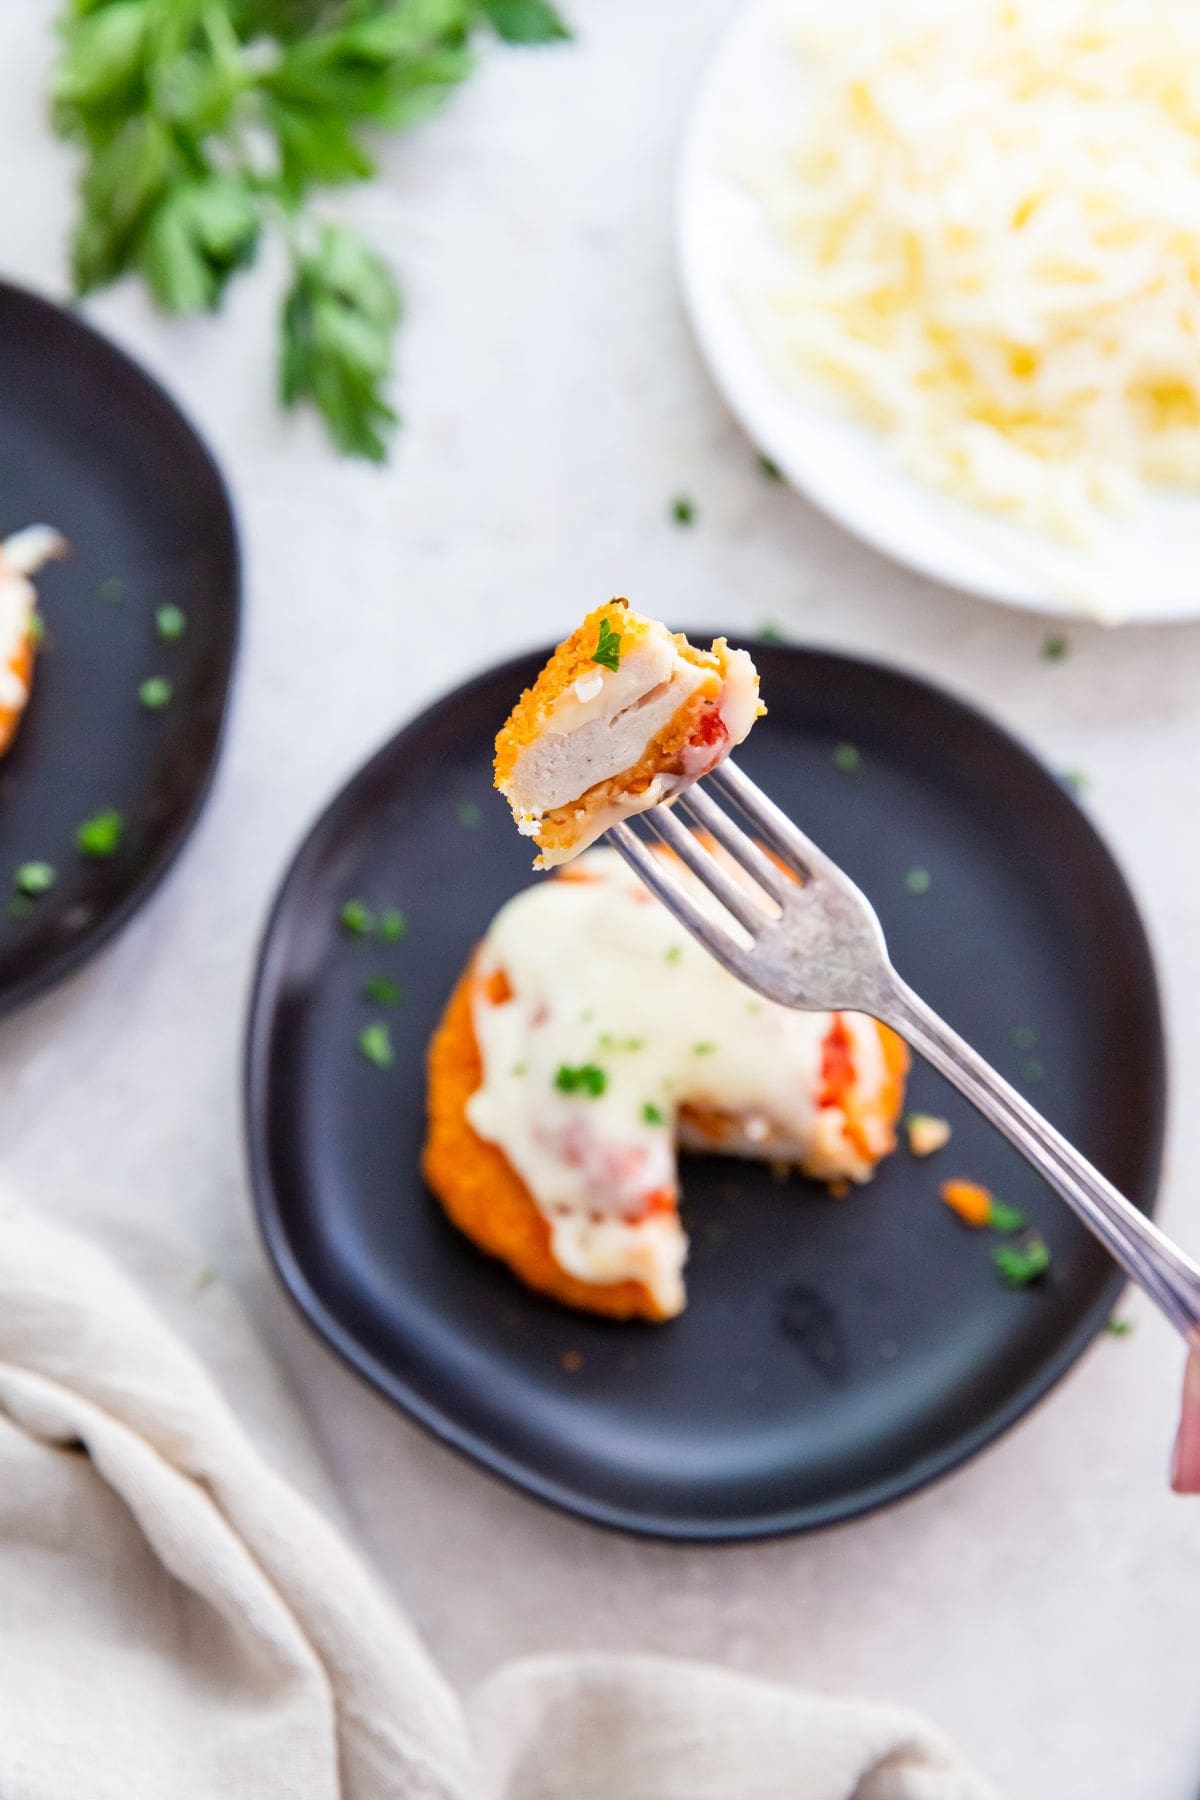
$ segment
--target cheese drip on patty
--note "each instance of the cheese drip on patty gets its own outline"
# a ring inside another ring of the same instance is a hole
[[[467,1119],[477,1134],[500,1148],[550,1225],[553,1255],[563,1269],[585,1282],[640,1280],[671,1313],[681,1306],[686,1239],[677,1216],[676,1142],[792,1163],[819,1178],[864,1181],[891,1144],[890,1079],[878,1025],[856,1015],[801,1013],[756,997],[701,949],[610,850],[595,850],[581,858],[573,873],[516,895],[497,915],[478,953],[473,1020],[483,1066],[483,1081],[468,1103]],[[826,1099],[826,1060],[831,1034],[850,1063],[858,1108],[851,1132],[845,1110]]]

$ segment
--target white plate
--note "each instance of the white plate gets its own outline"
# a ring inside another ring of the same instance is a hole
[[[1061,615],[1104,617],[1109,622],[1179,620],[1200,617],[1200,500],[1152,495],[1132,521],[1106,524],[1095,548],[1063,547],[927,489],[895,466],[881,437],[781,385],[770,371],[732,293],[731,276],[767,266],[775,253],[758,206],[730,174],[729,137],[735,121],[749,117],[768,127],[796,113],[796,86],[787,74],[788,49],[780,23],[778,0],[757,0],[742,12],[714,57],[696,99],[684,141],[678,196],[679,253],[685,302],[703,354],[725,399],[748,433],[796,486],[848,530],[894,559],[939,581],[992,600]],[[841,6],[862,6],[865,0],[837,0]]]

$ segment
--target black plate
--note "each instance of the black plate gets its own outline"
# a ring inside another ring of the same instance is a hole
[[[239,600],[239,561],[234,521],[220,474],[203,444],[162,390],[122,353],[77,318],[29,294],[0,283],[0,536],[39,521],[58,527],[72,544],[70,560],[47,566],[36,579],[46,634],[30,701],[13,747],[0,766],[0,1010],[9,1008],[66,973],[122,926],[168,867],[193,825],[215,769],[236,647]],[[104,809],[120,810],[128,823],[120,852],[109,861],[83,861],[72,846],[79,822]],[[58,883],[23,920],[6,916],[8,886],[19,863],[46,860],[58,869]],[[155,609],[170,602],[185,610],[188,627],[179,642],[163,643],[155,636]],[[166,710],[151,713],[139,703],[139,684],[157,674],[173,682],[174,696]]]
[[[711,1158],[684,1163],[685,1217],[692,1234],[688,1311],[669,1326],[613,1325],[536,1299],[451,1229],[419,1178],[425,1043],[470,949],[503,899],[530,880],[530,849],[489,787],[492,733],[542,659],[528,656],[460,688],[403,730],[351,781],[314,827],[288,875],[267,931],[251,1018],[248,1060],[249,1147],[261,1226],[283,1280],[304,1313],[353,1366],[438,1435],[536,1495],[603,1523],[670,1538],[733,1539],[824,1524],[890,1501],[953,1467],[1011,1424],[1064,1373],[1105,1319],[1122,1283],[1105,1255],[1040,1179],[924,1066],[913,1073],[910,1104],[951,1118],[953,1146],[932,1162],[897,1153],[868,1188],[839,1203],[809,1183],[776,1184],[766,1170]],[[899,970],[1146,1211],[1156,1190],[1164,1101],[1164,1057],[1154,971],[1134,904],[1111,857],[1073,800],[1025,750],[976,712],[919,681],[838,655],[753,645],[770,711],[738,759],[860,882],[878,905]],[[940,1178],[953,1173],[983,1181],[1036,1222],[1053,1250],[1053,1277],[1037,1290],[1005,1290],[991,1267],[992,1236],[965,1230],[936,1197]],[[360,987],[377,970],[406,984],[409,1003],[392,1016],[396,1066],[380,1071],[356,1053],[356,1034],[374,1014]],[[347,939],[336,920],[347,897],[404,908],[409,938],[391,947]],[[842,740],[861,750],[861,772],[843,773],[832,754]],[[931,872],[928,892],[910,893],[905,876],[916,866]]]

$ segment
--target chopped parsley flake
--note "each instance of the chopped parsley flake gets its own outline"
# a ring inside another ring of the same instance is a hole
[[[364,984],[362,990],[362,998],[383,1006],[393,1007],[401,1005],[405,998],[405,991],[402,986],[386,975],[376,975],[369,978]]]
[[[138,694],[141,705],[152,712],[162,710],[170,704],[174,691],[172,682],[166,677],[156,676],[145,679],[139,686]]]
[[[923,895],[931,888],[932,878],[928,870],[918,867],[909,870],[904,879],[904,886],[909,893],[915,895]]]
[[[197,1275],[194,1284],[194,1291],[198,1293],[204,1291],[219,1281],[219,1274],[215,1267],[209,1265],[201,1269]]]
[[[385,1022],[377,1021],[365,1027],[358,1035],[358,1047],[362,1055],[377,1067],[382,1068],[390,1067],[394,1063],[395,1053],[391,1038],[389,1026]]]
[[[587,1063],[574,1067],[564,1064],[559,1067],[554,1078],[554,1085],[560,1091],[568,1094],[581,1093],[592,1098],[597,1098],[605,1092],[608,1081],[607,1073],[596,1064]]]
[[[854,775],[860,773],[862,768],[862,756],[856,745],[847,742],[836,744],[833,754],[833,761],[836,768],[843,773]]]
[[[1132,1334],[1135,1328],[1134,1321],[1113,1315],[1107,1320],[1105,1329],[1111,1335],[1118,1337],[1124,1337]]]
[[[715,1043],[710,1041],[694,1043],[691,1047],[691,1054],[698,1056],[702,1056],[711,1054],[715,1052],[717,1047]]]
[[[651,1102],[647,1102],[642,1105],[641,1114],[643,1122],[652,1126],[665,1126],[667,1122],[666,1115],[658,1106]]]
[[[1051,635],[1046,637],[1043,643],[1041,653],[1043,658],[1048,661],[1061,661],[1067,656],[1069,648],[1068,639],[1062,635]]]
[[[766,455],[759,455],[757,461],[759,470],[768,481],[777,482],[783,480],[783,472],[777,463]]]
[[[987,1223],[991,1228],[1002,1233],[1014,1234],[1025,1229],[1027,1222],[1026,1215],[1020,1210],[993,1198],[990,1202]]]
[[[79,854],[92,859],[105,859],[115,855],[120,846],[124,828],[124,818],[117,810],[107,809],[97,813],[80,825],[75,834],[75,846]]]
[[[350,899],[343,905],[338,919],[344,931],[353,936],[364,937],[370,935],[375,929],[375,916],[365,902],[357,899]]]
[[[124,584],[119,578],[110,577],[100,583],[99,592],[101,598],[111,603],[120,602],[124,597],[125,590]]]
[[[18,893],[27,897],[33,897],[46,893],[57,883],[57,872],[53,865],[44,861],[30,861],[19,866],[14,875],[14,888]]]
[[[30,617],[28,628],[29,641],[36,650],[43,644],[45,636],[45,623],[41,613],[35,611]]]
[[[665,961],[671,965],[680,961],[683,953],[681,945],[673,944],[668,947],[665,952]]]
[[[468,830],[478,830],[482,823],[483,815],[481,809],[476,803],[467,801],[459,804],[456,808],[456,818],[459,825]]]
[[[642,1050],[645,1046],[645,1039],[634,1037],[619,1039],[612,1033],[607,1032],[600,1034],[598,1041],[598,1047],[603,1051],[613,1051],[636,1052]]]
[[[1024,1050],[1032,1049],[1038,1043],[1038,1031],[1031,1026],[1023,1025],[1015,1028],[1012,1034],[1013,1043],[1018,1048]]]
[[[1031,1284],[1044,1275],[1050,1264],[1050,1251],[1042,1239],[1033,1237],[1023,1244],[1001,1246],[992,1252],[993,1263],[1003,1282],[1011,1287],[1023,1287]]]
[[[679,495],[674,498],[671,504],[671,517],[677,525],[688,526],[695,522],[697,515],[697,511],[694,501],[685,495]]]
[[[399,942],[406,936],[408,927],[405,915],[397,909],[384,910],[380,918],[379,935],[384,942]]]
[[[511,1076],[519,1078],[524,1077],[528,1071],[527,1063],[518,1063],[513,1065],[510,1071]]]
[[[155,615],[155,627],[159,639],[165,642],[177,642],[184,634],[188,619],[182,608],[173,604],[166,604],[157,609]]]
[[[764,643],[777,645],[785,642],[784,634],[778,625],[768,621],[758,627],[756,635],[760,641]]]
[[[622,634],[614,629],[608,618],[604,617],[600,620],[597,646],[589,660],[616,673],[619,667],[621,654]]]
[[[1068,769],[1061,772],[1060,779],[1061,784],[1077,797],[1087,791],[1090,786],[1090,778],[1084,771],[1077,769]]]

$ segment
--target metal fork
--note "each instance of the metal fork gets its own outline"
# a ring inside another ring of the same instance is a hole
[[[1193,1348],[1200,1349],[1200,1268],[1135,1207],[901,979],[890,963],[880,922],[862,891],[751,781],[727,759],[705,781],[742,813],[756,835],[786,865],[786,874],[699,784],[685,790],[677,802],[753,880],[752,888],[735,878],[678,818],[674,807],[659,806],[643,815],[650,828],[688,867],[741,930],[740,934],[703,910],[664,860],[624,822],[607,833],[622,856],[683,926],[734,976],[775,1002],[804,1010],[848,1010],[868,1014],[895,1029],[963,1094],[1057,1190],[1133,1281],[1151,1297]]]

